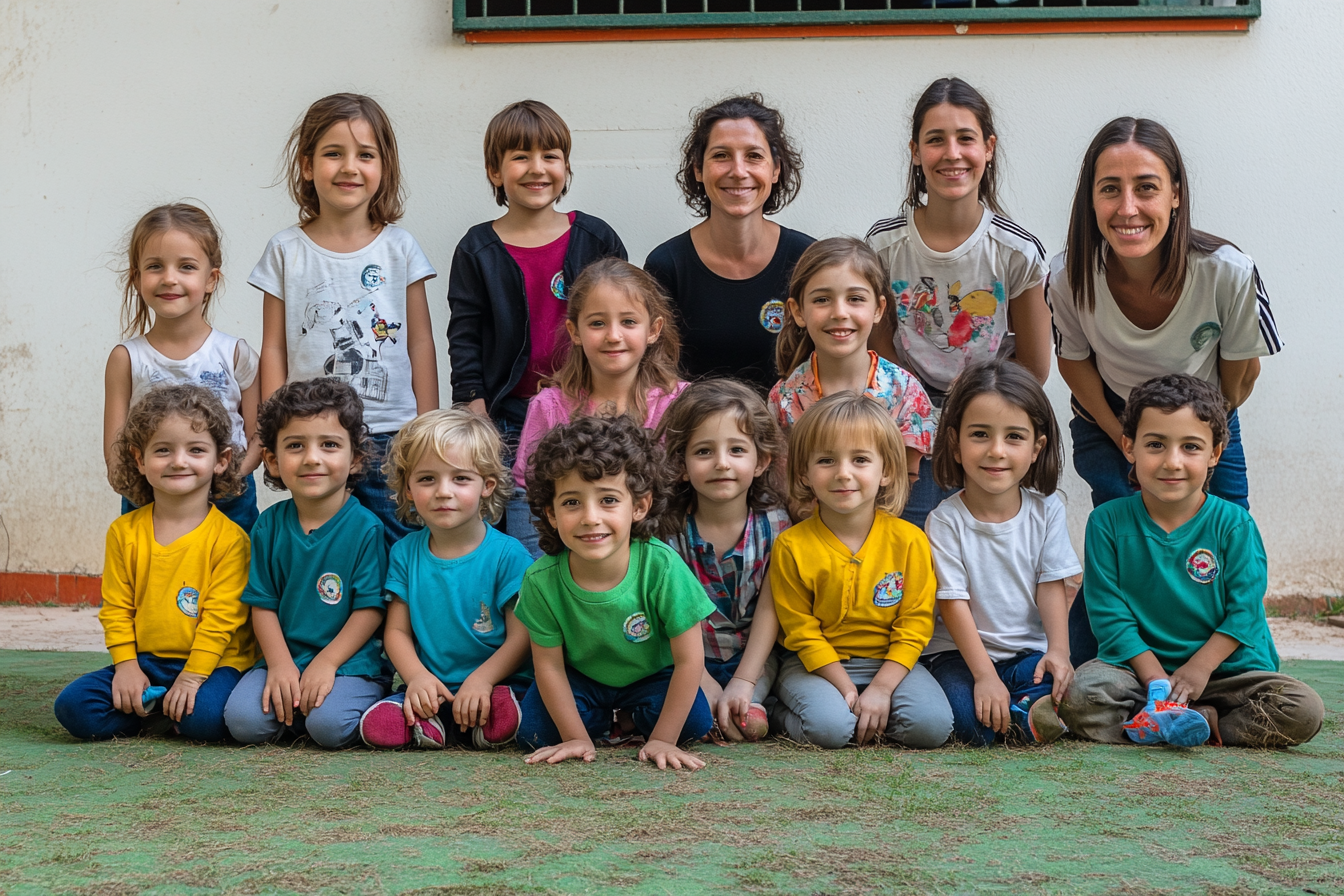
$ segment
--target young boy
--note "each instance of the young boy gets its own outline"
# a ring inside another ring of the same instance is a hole
[[[491,418],[510,452],[515,451],[530,398],[537,393],[541,381],[555,372],[564,329],[567,288],[589,262],[606,257],[627,258],[621,239],[604,221],[577,211],[561,213],[554,206],[569,188],[571,134],[562,118],[542,102],[526,100],[509,105],[490,121],[484,139],[485,167],[497,204],[508,209],[500,219],[473,226],[457,245],[451,268],[448,297],[451,313],[448,335],[454,403],[467,403],[472,411]],[[524,543],[535,558],[539,553],[525,493],[517,488],[506,512],[505,530]],[[511,469],[515,458],[510,454],[504,461]]]
[[[535,750],[527,759],[528,763],[595,759],[593,739],[611,731],[614,711],[624,711],[647,740],[638,757],[664,768],[700,769],[705,762],[676,745],[708,734],[714,719],[699,684],[705,664],[700,622],[715,610],[696,577],[669,546],[651,537],[666,499],[661,483],[661,450],[645,430],[626,416],[611,419],[587,417],[549,431],[534,453],[530,503],[541,522],[540,546],[548,554],[525,573],[515,614],[530,630],[536,679],[523,700],[519,742]]]
[[[1225,401],[1215,386],[1183,373],[1147,380],[1130,393],[1123,417],[1122,445],[1141,493],[1100,506],[1089,519],[1086,538],[1085,585],[1091,624],[1099,643],[1098,658],[1080,667],[1058,713],[1075,735],[1107,743],[1217,744],[1284,748],[1309,741],[1321,727],[1324,710],[1321,698],[1308,685],[1277,672],[1279,661],[1262,606],[1267,584],[1266,556],[1256,524],[1244,509],[1206,493],[1211,468],[1217,464],[1228,437]]]

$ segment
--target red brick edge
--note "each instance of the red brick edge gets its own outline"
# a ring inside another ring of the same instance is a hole
[[[0,604],[40,605],[54,603],[59,605],[82,606],[99,606],[101,602],[101,576],[91,576],[72,574],[0,572]]]

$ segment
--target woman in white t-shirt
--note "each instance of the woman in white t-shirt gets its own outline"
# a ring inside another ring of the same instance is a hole
[[[1050,318],[1044,295],[1047,270],[1044,247],[1030,232],[1005,216],[998,201],[996,160],[999,140],[989,103],[975,88],[958,78],[940,78],[928,86],[916,103],[912,119],[908,192],[901,215],[874,223],[866,239],[883,261],[896,298],[894,309],[874,327],[870,347],[917,377],[937,410],[956,376],[970,364],[1012,356],[1043,384],[1050,372]],[[922,528],[929,512],[952,493],[935,484],[930,460],[925,457],[901,517]]]
[[[1093,506],[1136,492],[1121,448],[1119,415],[1132,388],[1152,377],[1185,372],[1218,386],[1229,403],[1229,441],[1209,481],[1210,493],[1248,508],[1248,484],[1236,408],[1246,400],[1260,371],[1259,358],[1279,352],[1281,345],[1266,292],[1253,261],[1225,240],[1191,227],[1189,179],[1172,135],[1158,122],[1124,116],[1102,127],[1086,152],[1073,203],[1065,252],[1052,260],[1048,290],[1060,373],[1072,391],[1073,466],[1092,489]],[[1070,635],[1075,664],[1096,654],[1081,594],[1071,610]]]

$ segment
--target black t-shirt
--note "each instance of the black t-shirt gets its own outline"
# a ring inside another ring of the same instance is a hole
[[[789,280],[798,259],[814,238],[782,226],[774,258],[760,273],[748,279],[732,280],[717,275],[702,262],[687,231],[656,247],[646,259],[645,269],[664,286],[679,311],[682,343],[681,368],[692,379],[710,375],[735,376],[768,391],[779,379],[774,363],[776,336],[782,325]]]

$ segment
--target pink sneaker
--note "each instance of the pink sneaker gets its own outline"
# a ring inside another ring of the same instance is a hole
[[[472,728],[473,745],[479,749],[502,746],[513,741],[519,728],[521,719],[520,706],[511,688],[505,685],[498,685],[492,690],[490,715],[485,725]]]
[[[359,728],[361,739],[370,747],[389,749],[403,747],[413,744],[421,748],[444,749],[447,740],[444,728],[437,718],[425,720],[417,719],[413,725],[407,725],[402,704],[392,700],[382,700],[370,707],[361,718]]]
[[[761,704],[752,702],[743,720],[742,734],[747,742],[757,742],[766,736],[769,732],[769,724],[767,712]]]

